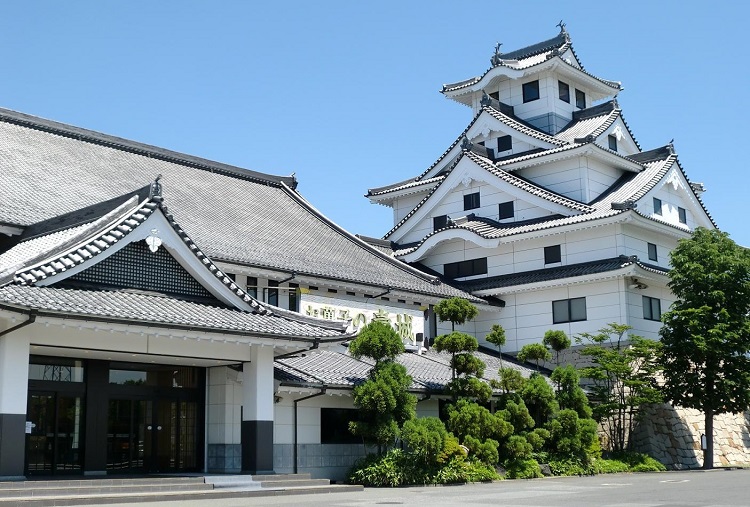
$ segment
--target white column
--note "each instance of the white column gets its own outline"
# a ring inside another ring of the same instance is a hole
[[[242,443],[242,470],[252,473],[273,473],[273,427],[274,405],[274,380],[273,347],[264,347],[256,346],[251,349],[250,361],[243,363],[243,418],[241,431]]]
[[[30,339],[19,332],[12,332],[0,338],[0,477],[19,477],[23,475],[25,456],[25,428],[27,396]]]

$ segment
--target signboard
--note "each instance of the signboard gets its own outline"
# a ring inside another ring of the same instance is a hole
[[[300,304],[300,312],[306,315],[329,320],[342,321],[351,320],[351,330],[358,330],[370,322],[377,316],[378,319],[388,319],[402,339],[406,343],[416,344],[416,333],[424,333],[424,315],[422,310],[416,307],[414,309],[383,305],[379,302],[369,303],[302,293]]]

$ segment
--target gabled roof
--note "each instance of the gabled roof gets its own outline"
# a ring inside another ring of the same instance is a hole
[[[0,308],[35,311],[38,315],[45,314],[60,317],[103,319],[109,322],[126,322],[136,325],[154,325],[182,329],[198,329],[210,332],[261,335],[293,340],[332,338],[345,339],[351,335],[345,333],[348,324],[316,319],[259,302],[246,293],[218,268],[174,219],[163,204],[158,180],[146,195],[132,195],[123,203],[98,217],[89,213],[76,213],[77,217],[90,215],[90,221],[51,231],[42,223],[30,228],[40,234],[23,241],[0,256]],[[172,295],[137,292],[126,286],[118,290],[87,290],[76,288],[63,288],[59,285],[75,274],[84,272],[132,243],[146,241],[154,252],[168,248],[191,267],[181,276],[193,276],[217,299],[210,302],[189,301]],[[71,223],[62,216],[46,223]]]
[[[636,144],[640,148],[623,117],[622,112],[614,99],[592,107],[574,112],[572,120],[557,134],[553,136],[531,125],[507,111],[503,111],[502,103],[488,97],[486,103],[464,131],[438,159],[419,176],[404,181],[381,187],[369,189],[365,197],[378,197],[405,191],[419,192],[427,190],[432,185],[438,184],[444,177],[445,170],[439,175],[427,177],[451,151],[463,141],[473,125],[475,125],[484,113],[501,122],[516,131],[552,145],[557,148],[577,146],[595,139],[607,130],[616,120],[620,118]],[[495,161],[513,163],[524,160],[528,155],[532,158],[550,153],[549,149],[536,149],[526,153],[516,153]]]
[[[590,210],[589,206],[556,193],[543,188],[525,179],[510,173],[500,168],[498,164],[494,164],[489,160],[475,153],[469,149],[464,149],[454,164],[452,164],[451,171],[463,158],[467,158],[495,176],[529,194],[546,199],[550,202],[564,206],[576,211],[581,212]],[[383,237],[387,238],[391,235],[411,218],[430,198],[447,179],[446,177],[433,187],[427,195]],[[555,150],[548,150],[541,153],[549,153],[568,148],[566,147]]]
[[[378,251],[337,226],[303,199],[295,189],[297,180],[254,172],[6,110],[0,108],[0,154],[3,160],[3,176],[0,180],[0,222],[23,228],[122,196],[122,188],[135,188],[161,174],[170,208],[209,258],[219,261],[373,287],[382,287],[386,279],[392,289],[434,298],[463,297],[482,303],[477,299]]]
[[[275,363],[275,379],[281,382],[281,386],[290,387],[327,388],[348,390],[365,381],[374,364],[368,358],[354,359],[344,346],[336,346],[310,355],[277,359]],[[450,353],[437,353],[431,348],[420,354],[407,352],[399,355],[395,360],[405,367],[412,378],[411,390],[421,392],[442,392],[451,379]],[[501,358],[496,352],[485,349],[481,349],[473,354],[486,363],[484,381],[499,380],[497,373],[501,365]],[[520,364],[508,356],[503,356],[502,366],[518,370],[526,379],[535,371]]]
[[[677,162],[677,158],[671,149],[654,150],[650,160],[644,164],[644,170],[638,173],[627,173],[594,201],[588,204],[590,210],[572,216],[556,217],[538,221],[499,223],[484,219],[467,220],[449,225],[444,229],[429,234],[417,244],[396,250],[395,255],[401,258],[417,251],[431,237],[449,229],[462,229],[472,232],[481,238],[490,239],[508,238],[518,235],[603,219],[630,212],[633,208],[617,205],[631,201],[636,201],[653,189]],[[487,165],[492,163],[485,159],[482,163]],[[471,154],[475,158],[479,158],[476,154]],[[676,226],[664,223],[672,227]],[[652,220],[652,217],[645,217]]]
[[[552,60],[559,62],[576,71],[580,72],[614,91],[622,89],[621,83],[600,78],[586,71],[582,66],[576,66],[562,58],[566,51],[570,50],[578,63],[578,58],[573,49],[569,34],[563,29],[556,37],[524,48],[506,53],[498,53],[491,58],[491,67],[480,76],[449,84],[444,84],[441,92],[447,94],[471,87],[480,82],[497,68],[504,68],[514,71],[526,70],[532,67],[542,65]]]

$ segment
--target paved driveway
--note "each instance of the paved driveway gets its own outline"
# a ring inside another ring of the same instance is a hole
[[[532,506],[556,507],[723,507],[750,506],[750,470],[716,470],[707,472],[695,471],[656,473],[603,475],[591,477],[545,478],[547,479],[503,481],[497,483],[439,487],[416,487],[385,489],[367,488],[364,492],[235,499],[221,499],[220,507],[261,506],[340,507],[397,505],[425,507],[456,506],[468,507],[477,506],[525,507]],[[174,503],[174,507],[217,507],[216,502],[197,500]],[[142,507],[160,506],[169,507],[172,502],[136,504]]]

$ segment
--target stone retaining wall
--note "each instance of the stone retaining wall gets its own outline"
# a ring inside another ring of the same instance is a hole
[[[660,404],[649,408],[643,421],[638,424],[633,435],[635,450],[647,453],[672,469],[697,468],[703,466],[703,453],[701,449],[701,436],[704,432],[704,415],[695,409],[676,408],[668,404]],[[742,414],[725,414],[714,416],[714,465],[750,465],[750,413]]]

